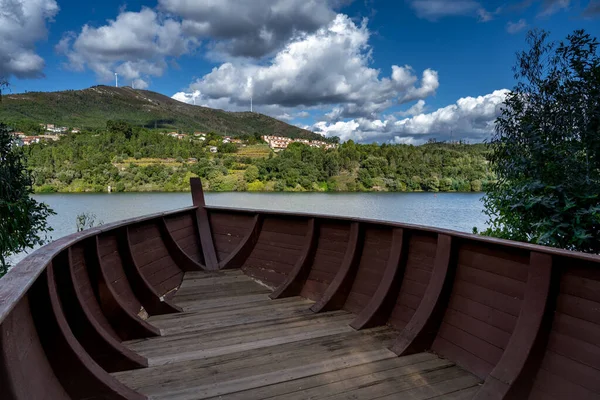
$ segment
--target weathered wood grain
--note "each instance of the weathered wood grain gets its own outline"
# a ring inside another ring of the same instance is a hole
[[[72,248],[70,248],[55,259],[54,263],[58,266],[55,271],[58,292],[68,323],[76,338],[95,361],[108,372],[112,372],[146,367],[148,364],[145,358],[127,348],[110,333],[97,321],[98,315],[91,312],[89,304],[94,304],[96,308],[101,309],[92,293],[89,300],[84,299],[81,289],[80,280],[76,279]]]
[[[136,255],[132,250],[130,227],[125,227],[118,234],[119,250],[124,261],[124,268],[128,279],[137,298],[150,315],[157,315],[180,312],[181,308],[173,304],[158,293],[156,288],[148,281],[142,272],[139,265],[136,260]],[[181,276],[183,277],[183,273],[180,269]]]
[[[362,329],[385,324],[391,313],[402,282],[406,258],[407,248],[406,249],[407,237],[403,229],[393,229],[392,246],[385,271],[377,290],[367,305],[350,325],[356,329]],[[404,261],[402,259],[404,253]]]
[[[219,263],[219,269],[232,269],[241,267],[250,255],[257,242],[261,231],[263,220],[263,215],[255,215],[251,231],[240,242],[232,251],[230,254]]]
[[[423,298],[411,320],[401,332],[392,350],[399,355],[404,355],[429,350],[438,331],[452,286],[454,274],[454,263],[452,251],[452,236],[439,235],[434,268],[430,283]]]
[[[36,281],[30,293],[31,297],[31,310],[33,318],[40,336],[42,345],[55,374],[71,398],[84,398],[89,397],[89,393],[95,393],[95,396],[110,399],[128,400],[145,399],[146,397],[127,387],[111,376],[93,360],[77,340],[68,325],[58,293],[56,285],[54,267],[50,264],[43,275]]]
[[[534,376],[540,360],[536,358],[534,347],[537,341],[547,341],[547,333],[540,332],[544,319],[548,318],[548,301],[550,293],[552,276],[552,256],[538,253],[532,253],[530,258],[529,272],[523,305],[517,323],[510,340],[500,360],[487,378],[484,385],[476,398],[480,400],[487,399],[494,399],[525,398],[529,394]]]
[[[90,244],[90,252],[96,254],[90,257],[92,261],[91,265],[96,269],[95,275],[97,279],[99,302],[103,312],[119,336],[124,340],[154,336],[160,336],[160,331],[146,322],[131,310],[131,306],[127,304],[115,290],[113,283],[108,277],[107,273],[107,269],[112,267],[104,264],[98,252],[98,236],[96,240]]]
[[[183,272],[194,271],[201,271],[205,269],[205,267],[197,261],[192,259],[179,245],[172,235],[168,227],[166,220],[162,217],[160,224],[160,231],[165,245],[169,254]],[[199,246],[199,243],[195,245]]]
[[[471,388],[478,383],[478,379],[454,366],[453,362],[425,353],[399,358],[386,348],[395,340],[396,332],[385,326],[357,331],[347,325],[354,316],[343,310],[323,313],[297,312],[310,301],[295,297],[271,300],[265,296],[248,305],[237,304],[238,288],[245,283],[243,277],[228,275],[202,277],[197,273],[185,277],[183,287],[198,289],[196,293],[185,295],[189,300],[202,304],[212,285],[228,288],[220,290],[229,295],[211,307],[192,307],[192,312],[152,317],[150,321],[161,326],[166,335],[156,339],[130,341],[128,345],[148,357],[151,366],[145,370],[119,372],[113,375],[125,384],[156,399],[199,399],[203,398],[244,399],[288,398],[293,399],[344,397],[369,398],[431,387],[427,393],[448,394]],[[181,293],[174,296],[174,301],[179,301]]]
[[[215,249],[210,223],[208,216],[208,212],[205,207],[205,202],[203,190],[200,178],[191,178],[190,181],[191,189],[192,193],[193,205],[197,207],[195,215],[199,233],[202,251],[204,256],[206,269],[210,271],[219,269],[218,260]]]
[[[346,301],[356,274],[362,249],[362,242],[363,234],[361,225],[358,223],[351,224],[350,236],[345,254],[340,268],[335,277],[323,295],[310,309],[314,312],[323,312],[341,309]]]
[[[295,296],[299,295],[309,275],[313,259],[315,254],[318,237],[318,224],[314,218],[308,221],[305,242],[300,259],[296,263],[293,269],[286,279],[270,296],[273,299]]]
[[[35,399],[46,400],[66,400],[71,399],[54,373],[52,367],[47,358],[38,336],[31,313],[28,296],[21,299],[19,303],[2,323],[0,327],[0,398],[4,399],[25,400]]]

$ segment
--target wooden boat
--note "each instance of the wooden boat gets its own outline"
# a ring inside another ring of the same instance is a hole
[[[30,254],[0,281],[0,399],[12,399],[434,399],[600,399],[600,257],[438,229],[379,221],[205,206],[200,180],[192,180],[193,207],[110,224],[62,238]]]

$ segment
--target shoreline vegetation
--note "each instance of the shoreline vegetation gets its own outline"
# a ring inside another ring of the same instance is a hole
[[[237,144],[225,142],[223,136],[209,133],[201,139],[190,134],[181,140],[159,132],[110,121],[106,131],[86,131],[62,136],[59,141],[37,143],[23,147],[27,153],[28,167],[34,178],[35,193],[94,193],[111,192],[185,192],[189,190],[189,178],[200,177],[206,190],[212,192],[248,191],[257,192],[480,192],[495,179],[486,159],[487,147],[483,144],[446,143],[432,142],[419,146],[405,145],[373,144],[363,145],[348,141],[328,150],[299,143],[291,143],[287,149],[275,152],[262,140],[260,134],[235,136]]]

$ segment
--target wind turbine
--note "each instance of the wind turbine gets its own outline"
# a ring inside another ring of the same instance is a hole
[[[118,73],[115,72],[115,87],[118,88]]]

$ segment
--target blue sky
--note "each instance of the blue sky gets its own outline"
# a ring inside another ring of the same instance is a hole
[[[421,143],[429,138],[480,141],[489,138],[505,92],[514,85],[512,69],[517,51],[525,47],[525,33],[532,28],[544,28],[559,40],[575,29],[585,29],[595,36],[600,36],[600,0],[395,0],[203,0],[105,1],[94,4],[70,0],[0,0],[0,76],[9,77],[12,92],[82,89],[98,84],[114,84],[113,72],[119,72],[121,83],[156,91],[188,103],[235,111],[248,109],[251,96],[256,110],[324,134],[364,142]]]

